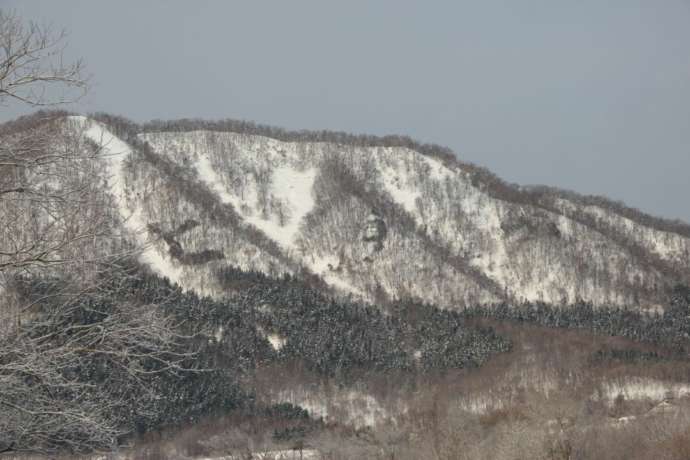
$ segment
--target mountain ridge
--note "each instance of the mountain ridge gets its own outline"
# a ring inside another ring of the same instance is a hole
[[[583,196],[547,187],[511,186],[488,171],[457,159],[447,148],[417,143],[403,136],[373,137],[327,132],[293,132],[247,122],[187,120],[136,124],[120,117],[99,114],[89,118],[73,118],[89,126],[91,143],[117,145],[124,159],[113,177],[121,173],[120,212],[123,223],[138,215],[133,234],[146,234],[139,242],[148,246],[143,255],[167,266],[161,273],[203,294],[222,296],[215,272],[227,264],[277,274],[283,272],[318,277],[333,289],[371,301],[411,297],[452,309],[499,302],[541,301],[554,304],[567,304],[583,300],[599,305],[639,305],[645,308],[658,308],[671,285],[690,280],[687,266],[690,225],[656,218],[601,198]],[[372,211],[390,228],[379,250],[372,250],[362,235]],[[196,224],[167,241],[162,236],[190,221]],[[198,255],[191,266],[174,253]],[[55,119],[68,114],[47,114]],[[215,260],[202,260],[214,253]]]
[[[113,127],[122,134],[158,131],[192,131],[202,129],[212,131],[224,131],[254,134],[278,140],[288,141],[298,139],[337,138],[335,142],[347,145],[380,146],[401,146],[406,145],[422,154],[448,162],[475,174],[478,179],[483,178],[492,185],[487,188],[495,194],[495,197],[506,201],[535,200],[541,195],[547,193],[557,194],[572,201],[577,201],[581,204],[604,207],[624,217],[658,230],[676,233],[690,238],[690,223],[681,218],[661,217],[628,205],[624,200],[611,199],[603,195],[589,194],[555,186],[539,184],[522,184],[506,181],[486,167],[460,159],[458,154],[449,148],[439,144],[419,142],[409,136],[396,134],[384,135],[360,134],[329,130],[291,130],[271,125],[240,119],[229,118],[217,120],[198,118],[185,118],[165,120],[156,119],[146,122],[138,123],[124,117],[103,112],[95,112],[85,116],[101,121]],[[42,110],[32,114],[26,115],[0,123],[0,131],[20,129],[22,124],[44,121],[64,116],[79,114],[62,110],[46,111]],[[521,198],[508,198],[512,194],[519,194]]]

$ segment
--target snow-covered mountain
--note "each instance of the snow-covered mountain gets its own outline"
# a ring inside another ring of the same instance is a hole
[[[689,281],[690,226],[652,218],[618,204],[550,189],[530,189],[507,185],[493,175],[428,146],[419,146],[403,138],[375,139],[324,133],[291,133],[243,124],[157,123],[139,126],[106,116],[97,120],[78,116],[66,118],[65,126],[79,134],[88,148],[98,148],[108,172],[107,190],[115,199],[122,225],[133,244],[144,248],[139,260],[186,289],[217,297],[229,288],[218,275],[222,267],[230,265],[275,274],[298,273],[329,285],[334,291],[372,301],[413,297],[451,309],[506,300],[569,303],[584,299],[598,305],[623,305],[657,308],[670,285]]]

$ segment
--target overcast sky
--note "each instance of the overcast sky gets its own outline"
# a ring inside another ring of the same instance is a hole
[[[69,55],[84,57],[94,84],[88,96],[73,110],[106,111],[142,121],[154,118],[240,118],[293,129],[327,129],[376,134],[398,133],[451,147],[461,159],[485,166],[513,183],[554,185],[587,194],[603,194],[654,214],[690,221],[690,0],[594,0],[358,1],[161,1],[0,0],[2,8],[15,9],[21,16],[70,30]],[[2,121],[18,115],[21,110],[10,106],[0,114]]]

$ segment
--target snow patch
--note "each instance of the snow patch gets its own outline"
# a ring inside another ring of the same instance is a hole
[[[253,215],[247,215],[242,209],[243,202],[228,191],[222,179],[214,169],[207,154],[199,154],[195,166],[201,180],[218,195],[223,203],[232,205],[238,213],[248,222],[258,228],[270,238],[275,241],[284,249],[294,249],[294,241],[303,219],[314,208],[314,200],[311,193],[316,174],[316,168],[311,168],[301,171],[287,165],[277,167],[272,171],[271,186],[271,193],[287,206],[282,226],[273,215],[266,219]]]
[[[215,338],[217,342],[221,342],[224,336],[224,328],[221,324],[221,326],[219,326],[214,335]]]
[[[459,408],[464,411],[476,415],[482,415],[487,414],[493,411],[500,410],[504,408],[506,404],[502,397],[488,394],[484,394],[461,399],[458,404]]]
[[[332,273],[332,268],[338,267],[340,262],[338,257],[334,255],[321,255],[318,257],[312,256],[304,259],[303,261],[310,269],[314,273],[320,275],[327,284],[347,293],[352,294],[361,298],[366,298],[366,294],[360,289],[355,286],[350,282],[344,279],[336,273]]]
[[[647,399],[655,401],[662,401],[668,398],[678,398],[690,396],[690,385],[668,382],[645,378],[633,378],[622,381],[614,381],[604,382],[601,387],[601,399],[605,400],[608,404],[613,404],[616,398],[621,395],[627,400],[643,400]],[[600,399],[596,395],[594,399]]]
[[[275,351],[279,351],[285,346],[287,342],[286,338],[274,333],[275,334],[270,334],[266,337],[269,342]]]
[[[314,256],[310,257],[310,268],[316,273],[320,274],[327,271],[327,270],[331,270],[331,267],[338,267],[339,263],[339,258],[335,255],[328,254],[324,256],[320,254],[319,257]]]
[[[308,411],[311,417],[337,421],[343,424],[349,425],[357,429],[374,426],[385,423],[396,423],[390,412],[380,404],[378,400],[371,395],[357,390],[338,391],[334,394],[322,394],[303,388],[295,388],[279,392],[273,399],[275,403],[287,402],[301,407]]]
[[[353,294],[362,298],[366,298],[367,297],[365,293],[346,280],[343,279],[334,275],[326,274],[321,274],[324,281],[330,285],[345,292]]]
[[[315,168],[310,168],[304,171],[300,171],[288,166],[282,166],[274,169],[272,181],[272,191],[274,195],[287,201],[289,210],[286,223],[282,226],[277,226],[271,221],[263,221],[262,230],[285,248],[293,246],[295,236],[303,219],[314,208],[314,200],[312,194],[312,189],[317,172]]]
[[[424,155],[420,155],[413,151],[415,155],[419,155],[420,159],[427,164],[430,168],[430,177],[432,180],[441,181],[445,179],[450,176],[452,176],[453,172],[445,166],[438,160]]]
[[[420,192],[414,187],[408,186],[408,179],[405,174],[388,167],[382,167],[380,172],[384,187],[396,203],[400,204],[406,211],[414,216],[417,214],[417,206],[416,201],[420,196]]]

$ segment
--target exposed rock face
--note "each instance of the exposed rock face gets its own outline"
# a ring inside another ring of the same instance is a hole
[[[367,217],[363,238],[363,240],[366,244],[367,252],[367,256],[370,257],[383,249],[383,243],[387,235],[387,228],[385,222],[378,214],[375,210]]]

